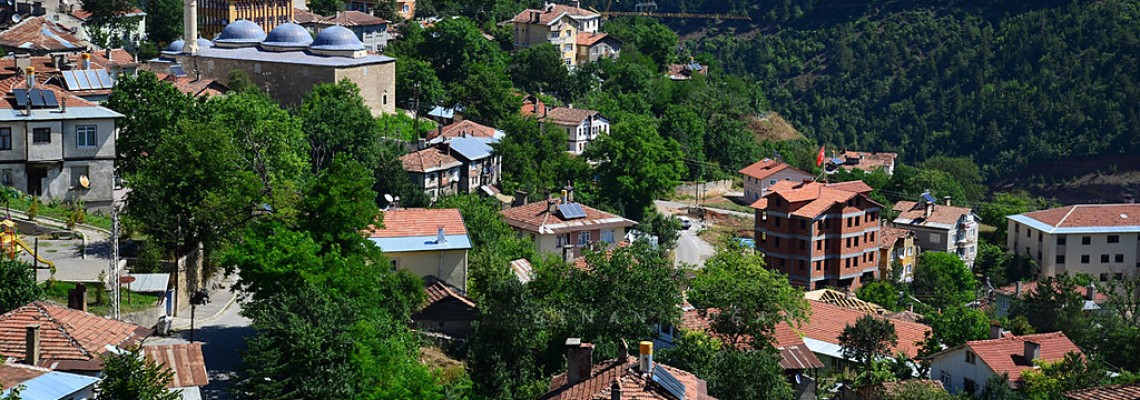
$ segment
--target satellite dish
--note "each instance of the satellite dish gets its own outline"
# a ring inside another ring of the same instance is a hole
[[[90,189],[90,181],[87,175],[81,175],[79,179],[79,183],[82,188],[86,189]]]
[[[393,202],[394,200],[393,196],[392,196],[389,194],[384,194],[384,199],[389,203]]]
[[[17,14],[13,14],[10,18],[11,22],[14,23],[19,23],[22,19],[21,15]]]

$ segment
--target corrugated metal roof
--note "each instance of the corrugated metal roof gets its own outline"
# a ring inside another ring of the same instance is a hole
[[[169,282],[170,274],[160,273],[141,274],[132,274],[128,276],[135,277],[135,281],[128,284],[128,290],[139,293],[160,292],[166,291],[169,287]]]
[[[21,398],[27,399],[46,400],[55,400],[65,398],[88,387],[92,386],[100,380],[99,378],[63,372],[53,371],[19,384],[25,388],[20,393]],[[2,393],[7,394],[10,390],[9,388]]]
[[[450,148],[468,160],[476,160],[485,158],[490,156],[493,150],[489,144],[499,142],[495,139],[491,138],[464,137],[462,138],[456,138],[450,141]]]
[[[357,58],[315,55],[304,51],[288,51],[280,52],[264,51],[256,47],[232,48],[222,48],[215,47],[199,49],[199,57],[210,58],[244,60],[332,67],[347,67],[394,62],[395,58],[382,55],[371,54]]]
[[[385,252],[439,251],[444,250],[464,250],[472,248],[470,240],[466,234],[462,235],[446,235],[446,241],[441,244],[437,242],[437,236],[427,236],[405,237],[385,238],[370,238]]]

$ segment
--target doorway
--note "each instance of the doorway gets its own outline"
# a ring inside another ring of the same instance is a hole
[[[43,192],[43,181],[47,176],[47,169],[43,168],[38,168],[29,166],[26,171],[27,175],[27,194],[34,196],[41,196]]]

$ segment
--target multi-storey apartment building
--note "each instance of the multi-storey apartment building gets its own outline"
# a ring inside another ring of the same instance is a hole
[[[1122,277],[1140,268],[1140,260],[1137,256],[1140,251],[1140,204],[1125,203],[1121,204],[1089,204],[1075,205],[1008,216],[1007,246],[1011,250],[1036,260],[1042,275],[1049,276],[1064,274],[1087,274],[1102,281],[1114,277]]]
[[[781,181],[769,187],[769,192],[751,205],[756,211],[755,232],[757,249],[764,253],[768,267],[787,274],[792,284],[809,290],[830,287],[853,290],[878,275],[880,215],[883,206],[867,197],[872,189],[861,181],[828,184],[810,181],[797,182]]]
[[[227,25],[238,20],[249,20],[263,28],[265,33],[272,31],[278,25],[292,22],[294,18],[294,9],[293,2],[285,0],[198,0],[197,5],[202,10],[198,17],[202,36],[206,38],[213,38],[222,32]]]
[[[616,42],[602,42],[606,34],[588,35],[579,35],[596,33],[601,24],[601,15],[589,10],[565,5],[546,3],[542,10],[530,9],[522,11],[512,19],[514,45],[516,49],[532,47],[542,43],[550,43],[558,49],[565,65],[572,68],[591,59],[592,54],[595,61],[603,50],[579,52],[579,46],[591,47],[599,43],[604,43],[606,56],[616,56]]]
[[[972,267],[976,256],[978,243],[978,218],[970,208],[952,206],[949,198],[944,199],[944,204],[938,204],[933,196],[925,192],[917,202],[901,201],[895,204],[894,211],[900,212],[893,222],[897,227],[913,231],[915,235],[915,240],[922,251],[941,251],[955,254],[968,266]]]

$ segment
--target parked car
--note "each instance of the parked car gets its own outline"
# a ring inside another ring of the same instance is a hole
[[[688,217],[680,216],[681,217],[676,217],[679,221],[683,230],[687,230],[691,228],[692,226],[692,222]]]

